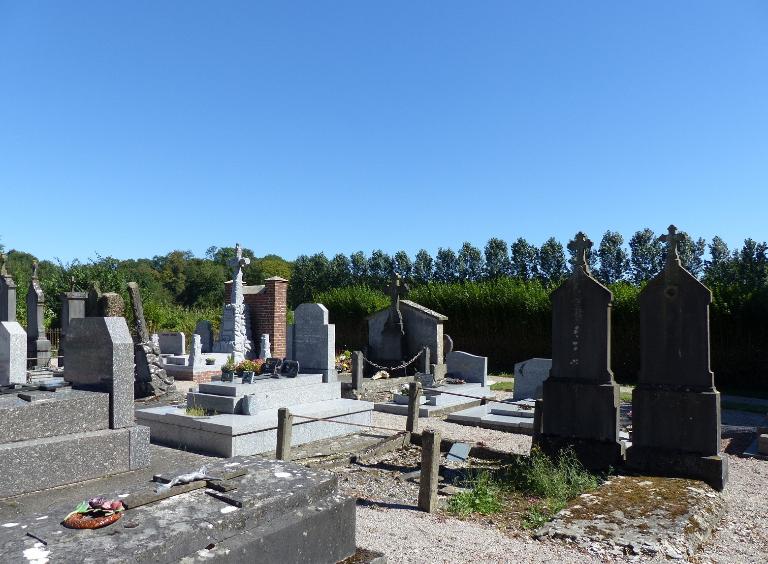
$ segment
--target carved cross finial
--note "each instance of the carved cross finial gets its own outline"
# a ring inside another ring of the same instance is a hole
[[[660,237],[660,241],[667,243],[667,249],[666,260],[667,264],[674,263],[680,264],[680,259],[678,251],[678,246],[683,237],[678,231],[676,225],[670,225],[668,228],[668,233]]]
[[[38,267],[39,265],[37,260],[34,260],[32,264],[32,278],[37,280],[38,276]]]
[[[242,249],[238,242],[236,244],[235,250],[236,254],[235,257],[228,262],[230,266],[235,269],[241,268],[250,264],[250,259],[246,257],[243,257]]]
[[[587,254],[593,246],[593,242],[581,231],[576,234],[575,239],[568,243],[568,249],[574,253],[573,268],[575,272],[580,270],[587,274],[591,273],[590,272],[587,258]]]
[[[6,255],[2,253],[0,253],[0,275],[6,276],[8,274],[6,268]]]
[[[390,294],[391,300],[393,304],[399,301],[401,297],[406,297],[409,290],[408,285],[402,282],[402,278],[399,273],[395,272],[392,277],[392,281],[388,288]]]

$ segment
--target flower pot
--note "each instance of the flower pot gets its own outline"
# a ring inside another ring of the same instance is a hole
[[[242,383],[245,384],[252,384],[254,380],[255,372],[253,371],[243,371],[242,376]]]
[[[231,382],[233,381],[234,373],[233,371],[222,370],[221,379],[222,382]]]

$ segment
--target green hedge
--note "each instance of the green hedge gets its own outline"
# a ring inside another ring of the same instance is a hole
[[[526,282],[507,278],[492,281],[448,284],[434,283],[416,287],[408,298],[449,317],[444,330],[454,339],[455,348],[489,357],[489,370],[511,372],[515,363],[530,357],[551,357],[551,318],[550,289],[537,282]],[[768,381],[765,377],[768,363],[768,292],[761,292],[744,298],[725,300],[723,291],[716,290],[714,303],[710,312],[712,364],[718,386],[725,389],[768,389]],[[612,367],[617,380],[623,383],[636,383],[640,365],[639,311],[638,298],[641,288],[624,281],[610,286],[614,296],[612,316]],[[366,316],[387,306],[389,300],[382,292],[363,286],[352,286],[321,293],[316,300],[329,308],[331,322],[336,324],[337,345],[359,350],[366,343]]]

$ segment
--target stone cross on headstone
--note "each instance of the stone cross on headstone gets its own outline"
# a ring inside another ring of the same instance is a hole
[[[588,263],[588,255],[594,243],[582,232],[578,232],[576,235],[574,240],[569,242],[567,248],[574,253],[573,268],[574,273],[580,271],[587,274],[591,274]]]
[[[6,254],[0,254],[0,321],[15,322],[17,318],[16,315],[16,285],[13,279],[8,273],[6,269]]]
[[[666,261],[667,264],[675,262],[680,265],[680,259],[678,249],[679,244],[684,237],[680,234],[679,234],[675,225],[670,225],[668,228],[668,234],[660,236],[660,240],[667,244]]]
[[[227,263],[233,268],[233,273],[231,295],[231,303],[235,305],[239,304],[243,302],[243,271],[242,269],[250,264],[250,259],[243,256],[241,247],[238,242],[236,245],[236,256]]]
[[[409,291],[409,287],[405,283],[401,283],[401,278],[399,274],[395,273],[392,278],[392,282],[387,288],[391,301],[389,317],[384,328],[389,330],[398,329],[404,336],[404,330],[402,316],[400,309],[400,299],[406,297]]]

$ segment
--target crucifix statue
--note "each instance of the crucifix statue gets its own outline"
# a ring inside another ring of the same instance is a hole
[[[668,265],[675,264],[680,265],[680,259],[678,251],[678,245],[683,238],[683,234],[679,234],[675,225],[670,225],[668,228],[668,233],[660,237],[660,241],[667,243],[666,264]]]
[[[401,281],[400,275],[396,273],[392,277],[392,282],[387,288],[391,301],[389,316],[385,325],[385,329],[393,330],[397,330],[404,336],[404,330],[402,316],[399,305],[401,297],[406,298],[409,291],[408,285]]]
[[[32,264],[32,279],[35,280],[38,278],[38,265],[39,267],[38,261],[34,260]]]
[[[5,276],[7,276],[6,263],[6,255],[2,253],[0,253],[0,275]]]
[[[586,274],[590,274],[590,271],[587,258],[589,252],[593,245],[593,242],[581,231],[576,234],[575,239],[569,242],[567,248],[574,253],[573,266],[574,273],[580,271]]]
[[[236,256],[227,263],[233,268],[233,273],[231,295],[231,303],[235,305],[243,302],[243,273],[242,269],[250,264],[250,259],[243,256],[242,249],[238,242],[235,249],[236,251]]]

